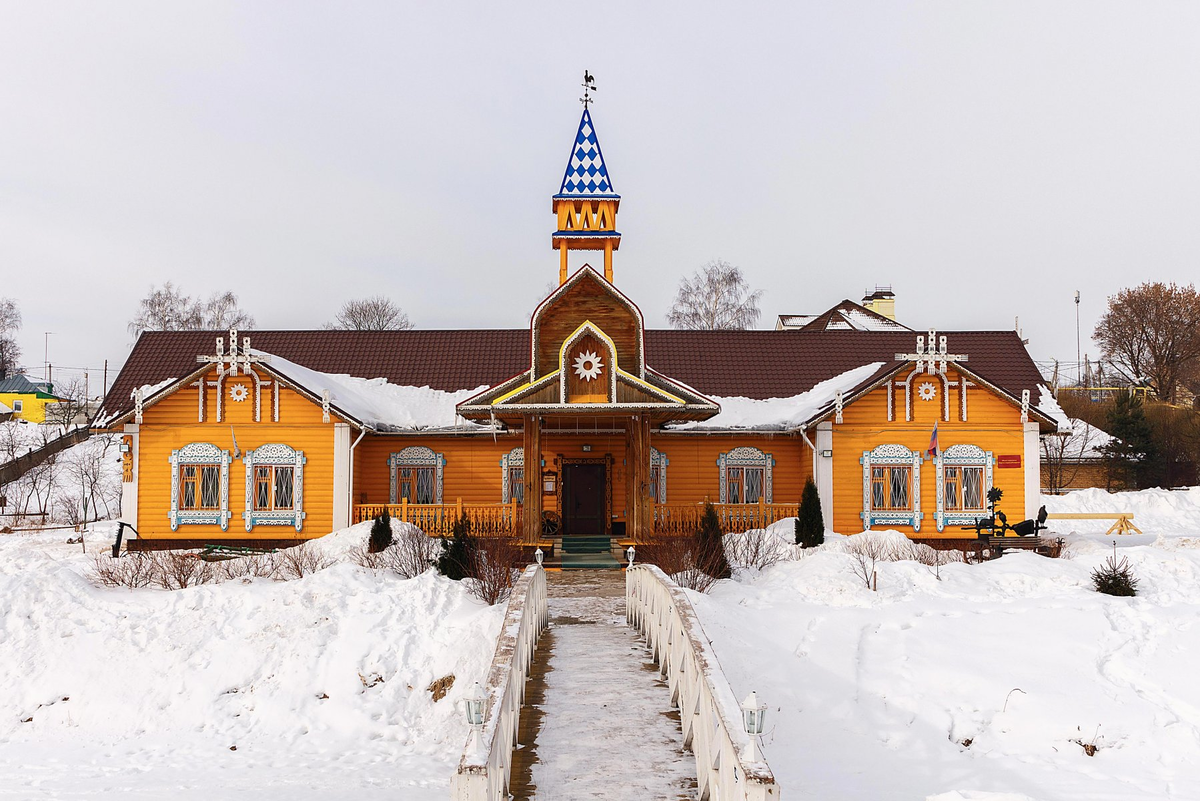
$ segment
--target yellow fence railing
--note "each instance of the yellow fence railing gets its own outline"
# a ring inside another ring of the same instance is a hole
[[[521,533],[522,506],[514,501],[507,504],[470,504],[458,499],[453,503],[430,504],[412,504],[404,500],[396,504],[359,504],[355,506],[354,519],[356,523],[373,519],[386,511],[391,517],[413,524],[431,536],[450,535],[454,521],[463,516],[471,521],[471,533],[481,535],[502,535],[517,536]]]
[[[764,528],[775,522],[798,514],[798,504],[772,504],[761,501],[753,504],[713,504],[724,532],[729,533]],[[704,510],[704,503],[691,504],[659,504],[655,506],[655,533],[662,535],[691,535],[698,529]]]

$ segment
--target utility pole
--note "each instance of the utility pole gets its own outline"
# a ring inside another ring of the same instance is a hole
[[[1077,336],[1077,371],[1081,370],[1082,363],[1081,348],[1080,323],[1080,291],[1076,289],[1074,299],[1076,308]],[[1080,372],[1079,376],[1082,380],[1082,375]]]
[[[46,381],[49,385],[51,381],[50,374],[50,365],[48,357],[48,337],[55,332],[46,331],[44,334],[44,362]]]

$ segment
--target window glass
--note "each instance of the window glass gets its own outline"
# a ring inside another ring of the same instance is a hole
[[[524,500],[524,467],[511,467],[509,470],[509,486],[510,498],[519,504],[523,504]]]
[[[294,505],[293,498],[294,468],[289,466],[274,467],[274,509],[292,509]]]
[[[743,480],[743,468],[737,467],[732,467],[727,469],[727,497],[729,503],[742,503],[744,496],[742,484]]]
[[[905,465],[897,466],[872,466],[871,483],[871,495],[872,511],[910,511],[911,466]]]

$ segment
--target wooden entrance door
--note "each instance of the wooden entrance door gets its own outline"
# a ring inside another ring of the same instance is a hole
[[[593,464],[567,464],[563,466],[562,508],[563,536],[601,536],[607,534],[607,485],[607,471],[605,463]]]

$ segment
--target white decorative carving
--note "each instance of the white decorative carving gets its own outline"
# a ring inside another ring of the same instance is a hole
[[[236,384],[230,387],[229,394],[230,399],[236,402],[243,402],[249,397],[249,388],[244,384]]]
[[[443,454],[434,452],[431,448],[420,446],[410,446],[390,455],[388,461],[390,472],[390,503],[394,504],[399,502],[398,491],[398,469],[402,467],[430,467],[434,469],[434,503],[443,503],[443,474],[446,461]]]
[[[221,449],[211,443],[190,443],[182,448],[172,451],[169,461],[171,466],[171,504],[169,515],[172,531],[178,530],[179,525],[212,524],[220,525],[223,531],[228,530],[228,521],[231,516],[229,509],[229,467],[231,459],[229,451]],[[180,466],[190,464],[217,464],[220,468],[220,505],[218,510],[183,510],[179,509]]]
[[[303,473],[306,460],[304,453],[280,442],[263,445],[246,453],[244,458],[246,478],[245,483],[245,510],[243,514],[246,531],[251,531],[255,525],[293,526],[297,532],[301,532],[306,514],[303,510]],[[263,465],[293,467],[293,509],[258,510],[254,509],[255,467]]]
[[[322,391],[322,423],[330,423],[330,413],[331,401],[329,392],[327,389]]]
[[[935,523],[938,531],[942,532],[947,525],[973,525],[979,517],[986,516],[979,511],[947,512],[945,508],[945,466],[981,466],[983,470],[983,484],[980,491],[985,494],[992,487],[994,458],[992,453],[974,445],[968,444],[957,444],[947,448],[935,459],[936,481],[936,500]]]
[[[594,324],[586,320],[563,344],[560,351],[560,362],[565,361],[567,353],[584,337],[590,335],[601,342],[603,349],[607,351],[609,360],[607,381],[609,398],[615,400],[616,394],[618,366],[615,345],[609,337]],[[560,403],[566,405],[569,401],[567,387],[567,365],[560,363],[559,380]],[[597,377],[603,367],[602,361],[597,368]],[[596,358],[599,363],[603,354],[596,354]]]
[[[655,448],[651,447],[651,461],[652,473],[657,468],[657,486],[655,494],[658,503],[666,503],[667,491],[667,468],[669,464],[669,459],[661,452]]]
[[[762,451],[754,447],[742,446],[720,455],[717,461],[719,472],[719,490],[720,502],[724,503],[728,502],[727,481],[727,471],[729,467],[762,467],[764,472],[763,491],[763,497],[766,503],[772,503],[773,487],[773,466],[775,461],[771,454]]]
[[[918,397],[923,401],[931,401],[937,396],[937,389],[936,385],[930,382],[926,382],[919,385],[917,391]]]
[[[518,467],[524,467],[524,451],[523,447],[515,447],[506,454],[501,457],[502,479],[502,502],[507,503],[512,500],[514,489],[510,484],[510,469]]]
[[[835,398],[835,422],[839,424],[843,423],[843,394],[842,390],[837,390]]]
[[[576,376],[586,381],[591,382],[600,376],[603,368],[603,362],[600,358],[594,351],[589,350],[579,354],[573,362],[574,370]]]
[[[1031,396],[1030,390],[1024,389],[1021,396],[1021,422],[1023,423],[1028,422],[1030,406]]]
[[[861,461],[863,468],[863,510],[860,514],[863,521],[865,530],[870,530],[873,525],[912,525],[914,532],[919,531],[923,516],[921,510],[920,471],[922,460],[922,454],[899,444],[882,444],[870,451],[864,451]],[[872,508],[872,467],[879,465],[900,465],[911,466],[912,481],[909,492],[912,501],[911,510],[898,511],[894,510],[876,510]]]

